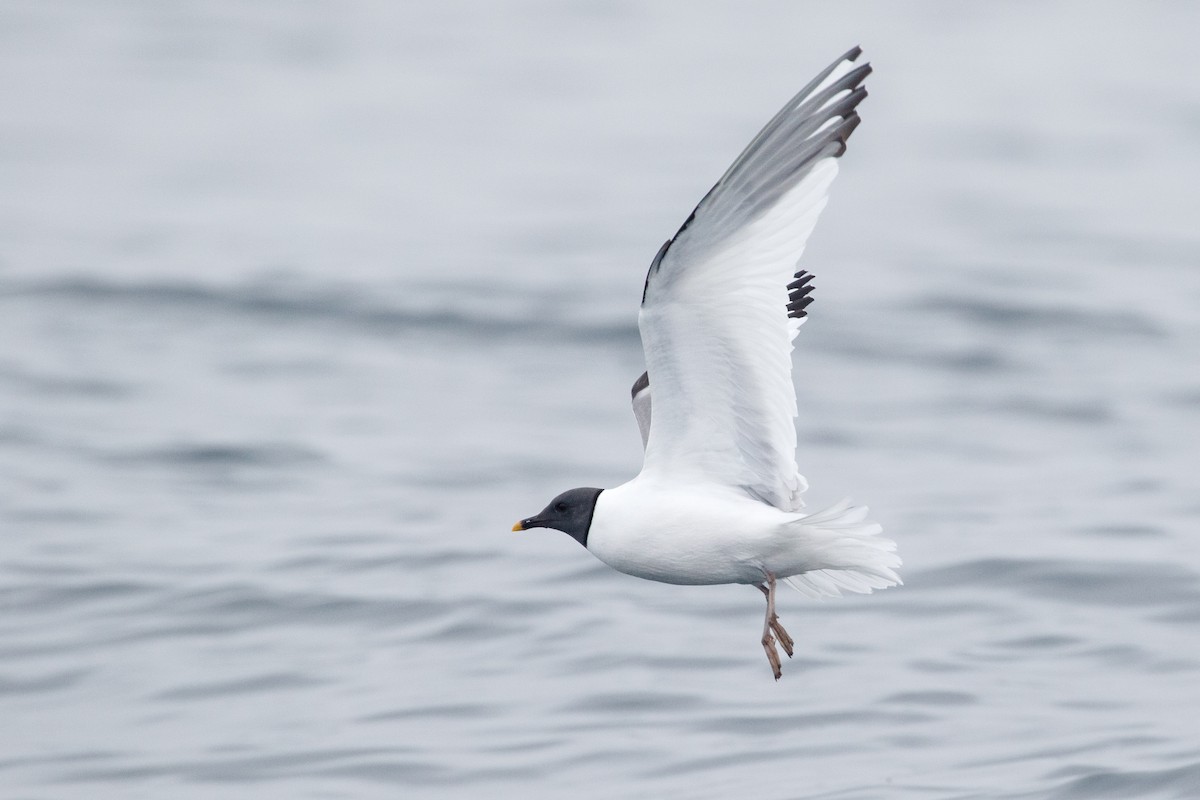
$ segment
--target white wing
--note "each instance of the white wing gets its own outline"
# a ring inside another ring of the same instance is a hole
[[[871,71],[869,65],[853,66],[861,51],[856,47],[835,62],[792,99],[764,128],[704,198],[673,239],[663,245],[647,274],[639,322],[649,378],[653,382],[654,417],[646,446],[643,474],[658,473],[672,480],[705,481],[742,488],[752,496],[788,512],[804,506],[799,496],[807,486],[795,463],[795,394],[791,379],[791,342],[807,305],[805,277],[788,285],[797,261],[823,207],[848,137],[860,121],[855,108],[867,94],[861,83]]]
[[[789,340],[793,340],[807,317],[806,309],[813,299],[810,295],[814,287],[810,282],[814,276],[810,273],[802,270],[795,274],[795,280],[788,285],[788,312]],[[648,445],[652,408],[648,372],[643,372],[635,381],[631,388],[631,399],[633,410],[644,448]]]

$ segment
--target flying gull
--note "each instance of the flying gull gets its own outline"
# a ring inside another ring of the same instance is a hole
[[[867,94],[863,84],[872,68],[855,64],[862,51],[856,46],[813,79],[759,133],[654,257],[645,280],[639,322],[647,370],[632,386],[632,401],[645,449],[643,469],[635,478],[613,489],[577,488],[558,495],[541,513],[514,524],[513,531],[548,527],[566,532],[613,569],[645,579],[684,585],[739,583],[755,586],[765,595],[767,605],[761,641],[776,680],[782,676],[776,638],[790,658],[795,644],[776,616],[776,581],[783,580],[809,596],[837,595],[843,590],[866,593],[900,583],[895,543],[880,536],[881,526],[867,520],[867,508],[845,500],[818,513],[806,514],[801,496],[808,486],[795,463],[797,402],[791,376],[791,344],[806,316],[813,286],[806,270],[792,273],[826,200],[848,138],[861,121],[856,109]]]

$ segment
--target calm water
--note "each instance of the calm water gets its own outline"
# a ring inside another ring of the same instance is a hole
[[[37,798],[1116,798],[1200,797],[1200,455],[1200,232],[1200,79],[1191,59],[1200,11],[1184,4],[691,4],[654,10],[626,3],[542,4],[46,3],[6,2],[0,34],[0,797]],[[561,533],[508,531],[563,487],[617,484],[637,472],[641,451],[626,389],[642,367],[634,314],[648,260],[752,134],[813,72],[859,41],[876,67],[864,116],[804,265],[819,277],[812,318],[797,344],[800,458],[816,505],[850,493],[871,506],[905,556],[904,588],[819,604],[787,592],[780,611],[799,648],[776,685],[758,645],[763,600],[750,587],[667,587],[611,573]]]

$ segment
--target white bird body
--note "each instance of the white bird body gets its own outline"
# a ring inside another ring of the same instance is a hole
[[[845,503],[815,515],[781,511],[732,488],[716,485],[698,487],[693,483],[681,484],[643,473],[631,481],[599,494],[586,546],[601,561],[624,574],[682,586],[732,583],[759,584],[769,574],[781,579],[795,577],[794,586],[813,596],[837,594],[839,589],[867,591],[899,582],[893,569],[901,564],[892,541],[877,536],[882,527],[864,520],[866,509]]]
[[[602,493],[597,502],[587,547],[597,558],[620,572],[666,583],[689,585],[762,582],[765,568],[774,571],[795,560],[787,554],[788,525],[802,515],[784,513],[726,487],[712,486],[710,491],[698,493],[692,485],[678,485],[641,475],[633,480]]]
[[[794,268],[823,208],[847,140],[860,121],[856,108],[867,95],[862,84],[871,69],[854,63],[862,51],[855,47],[828,67],[785,105],[741,154],[652,261],[645,281],[638,321],[648,371],[633,385],[632,402],[645,448],[643,468],[636,478],[613,489],[580,488],[558,495],[540,515],[517,522],[514,531],[546,526],[567,532],[602,561],[622,573],[670,584],[752,583],[767,596],[767,608],[762,643],[777,680],[780,675],[776,636],[790,657],[793,643],[775,615],[775,580],[782,579],[811,596],[870,591],[900,583],[894,543],[878,535],[882,527],[866,520],[867,509],[844,502],[814,514],[804,514],[801,496],[808,486],[795,461],[797,403],[791,368],[792,343],[806,315],[812,275]]]

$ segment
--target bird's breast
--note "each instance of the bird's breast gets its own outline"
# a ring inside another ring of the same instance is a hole
[[[763,580],[762,555],[778,531],[780,512],[748,499],[694,491],[675,491],[657,486],[652,490],[637,486],[635,481],[604,492],[598,498],[586,546],[597,558],[622,573],[666,583],[692,585],[732,583],[755,583]]]

